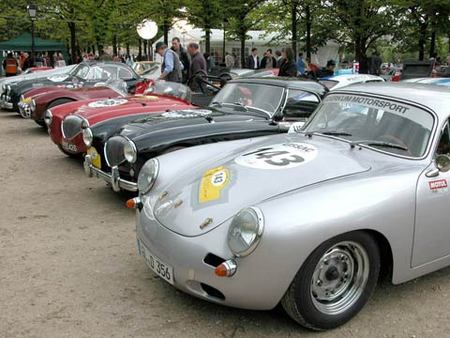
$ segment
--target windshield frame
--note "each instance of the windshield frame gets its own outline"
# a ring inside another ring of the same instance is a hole
[[[247,108],[247,114],[250,113],[249,115],[258,115],[262,116],[262,113],[266,115],[268,119],[272,119],[277,116],[284,107],[286,101],[288,88],[286,86],[273,84],[262,83],[258,83],[250,81],[245,81],[239,80],[237,81],[229,81],[213,98],[208,106],[210,106],[213,102],[217,102],[216,98],[226,87],[230,85],[237,85],[242,84],[260,86],[268,86],[278,88],[280,88],[282,91],[279,102],[275,108],[276,108],[272,114],[265,110],[257,107],[248,105],[243,107]],[[235,104],[232,102],[218,102],[223,106],[221,107],[227,106],[231,106]],[[245,112],[239,111],[236,113],[243,113]],[[221,109],[216,106],[215,109]],[[257,113],[252,113],[253,112],[257,111]]]
[[[394,157],[405,159],[418,161],[426,159],[432,155],[431,151],[434,147],[436,136],[436,131],[440,123],[439,115],[435,111],[428,107],[413,101],[408,100],[381,94],[373,94],[366,92],[357,92],[340,90],[329,94],[322,101],[311,116],[302,129],[302,133],[305,134],[319,135],[328,138],[344,141],[350,145],[355,144],[359,147],[368,149]],[[350,140],[343,137],[328,135],[323,134],[319,132],[308,131],[306,130],[315,118],[328,98],[335,95],[350,95],[368,97],[376,99],[383,99],[398,103],[403,103],[422,110],[432,116],[433,122],[426,148],[423,155],[419,157],[415,156],[403,155],[384,150],[378,147],[369,145],[362,143],[358,143],[358,141],[368,141],[366,140]]]

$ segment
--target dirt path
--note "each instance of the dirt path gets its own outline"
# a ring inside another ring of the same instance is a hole
[[[24,120],[13,114],[0,112],[0,337],[142,337],[273,337],[450,337],[450,268],[438,272],[401,286],[381,285],[370,303],[358,317],[343,327],[331,332],[314,334],[300,328],[279,309],[267,312],[242,311],[210,304],[179,292],[155,277],[135,253],[134,214],[123,207],[126,197],[113,194],[101,181],[85,178],[80,162],[65,157],[51,142],[47,134],[31,121]]]

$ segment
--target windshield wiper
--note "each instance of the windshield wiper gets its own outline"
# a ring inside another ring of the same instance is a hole
[[[218,101],[213,101],[212,103],[211,101],[211,106],[218,106],[219,108],[223,107],[223,103]]]
[[[349,136],[349,137],[353,135],[351,134],[346,132],[340,131],[326,131],[322,132],[318,132],[325,135],[336,136]]]
[[[382,141],[368,140],[365,140],[361,141],[354,141],[350,144],[353,146],[363,144],[370,146],[376,146],[390,148],[398,149],[402,150],[407,151],[409,150],[407,146],[402,145],[394,143],[386,142]]]

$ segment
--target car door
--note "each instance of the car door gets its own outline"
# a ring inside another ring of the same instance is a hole
[[[450,175],[450,171],[445,172],[436,170],[436,166],[433,162],[419,177],[417,188],[416,209],[416,219],[413,251],[412,260],[412,266],[416,267],[445,257],[450,255],[450,191],[449,187]],[[447,122],[441,133],[439,143],[435,153],[435,158],[439,155],[450,155],[450,137],[449,122]]]

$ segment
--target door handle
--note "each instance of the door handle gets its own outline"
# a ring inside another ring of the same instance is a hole
[[[440,171],[438,170],[440,169],[435,168],[433,169],[428,170],[425,174],[426,177],[431,178],[439,176]]]

